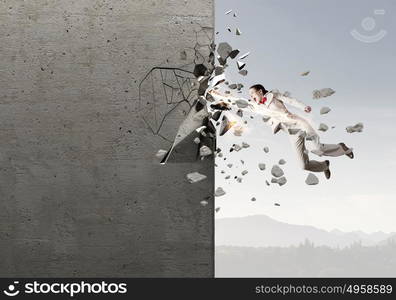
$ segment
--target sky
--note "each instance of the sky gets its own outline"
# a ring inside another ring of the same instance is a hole
[[[326,180],[323,173],[317,173],[320,183],[314,186],[305,185],[307,173],[298,166],[294,150],[285,133],[272,134],[260,117],[252,119],[247,118],[249,129],[240,137],[235,136],[231,130],[223,136],[218,138],[218,145],[223,151],[227,159],[216,158],[216,170],[215,185],[224,189],[226,194],[215,199],[215,207],[221,207],[215,218],[235,217],[262,214],[287,223],[309,225],[328,230],[337,229],[345,231],[361,230],[367,232],[383,231],[388,232],[396,231],[396,198],[395,194],[396,140],[395,125],[396,107],[393,89],[396,76],[396,17],[396,2],[359,0],[341,1],[295,0],[253,0],[247,1],[215,0],[215,18],[216,44],[227,42],[242,54],[250,51],[250,55],[245,59],[248,76],[237,74],[236,61],[230,61],[225,75],[230,83],[243,83],[242,94],[235,94],[248,99],[248,87],[256,83],[262,83],[267,90],[276,89],[290,92],[292,96],[312,107],[311,114],[291,109],[312,122],[316,129],[321,122],[336,128],[320,133],[322,143],[336,143],[343,142],[354,149],[355,159],[351,160],[347,156],[324,158],[330,159],[332,176],[330,180]],[[273,184],[266,186],[265,180],[271,181],[270,168],[282,158],[288,163],[282,166],[288,181],[283,187]],[[329,97],[316,100],[312,99],[312,90],[330,87],[337,92]],[[362,121],[364,128],[362,133],[347,133],[345,127]],[[237,152],[229,152],[230,145],[244,141],[252,146]],[[333,109],[326,115],[319,115],[319,109],[325,105]],[[259,171],[258,162],[266,163],[266,171]],[[244,178],[242,183],[236,183],[235,174]],[[243,33],[239,36],[234,35],[236,26]],[[301,73],[308,70],[312,72],[307,76],[302,78]],[[271,149],[267,154],[262,150],[266,145]],[[357,31],[367,42],[356,38]],[[245,169],[250,172],[244,176],[239,173]],[[322,159],[311,153],[311,159]],[[227,163],[235,163],[231,169],[227,167]],[[233,13],[224,15],[231,8]],[[231,175],[231,179],[223,179],[227,175]],[[273,206],[276,201],[282,206]],[[239,159],[246,161],[243,166]],[[232,17],[235,11],[238,17]],[[231,33],[226,30],[231,27]]]

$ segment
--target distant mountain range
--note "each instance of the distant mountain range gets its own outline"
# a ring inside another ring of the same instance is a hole
[[[245,217],[233,218],[223,218],[215,220],[215,238],[216,246],[266,247],[282,247],[297,246],[308,240],[316,246],[321,246],[338,247],[342,248],[350,245],[354,243],[360,243],[364,246],[382,245],[391,240],[396,241],[396,232],[389,233],[377,232],[368,234],[361,231],[344,232],[337,230],[328,231],[305,225],[295,225],[277,221],[265,215],[254,215]]]

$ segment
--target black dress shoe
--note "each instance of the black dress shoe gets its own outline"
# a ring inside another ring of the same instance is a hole
[[[347,151],[351,149],[349,148],[344,144],[346,143],[339,143],[339,144],[343,149],[343,150],[347,152]],[[347,156],[352,159],[354,158],[354,155],[352,151],[350,153],[344,154]]]
[[[329,179],[331,175],[331,173],[329,167],[330,161],[328,160],[326,160],[327,168],[324,172],[326,179]]]

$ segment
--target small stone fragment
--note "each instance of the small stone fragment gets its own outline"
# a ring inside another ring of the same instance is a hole
[[[266,164],[264,163],[259,163],[258,166],[260,170],[265,170],[266,166]]]
[[[326,124],[322,123],[320,123],[318,130],[321,131],[323,131],[324,132],[328,130],[328,126]]]
[[[309,173],[305,181],[306,184],[309,185],[315,185],[319,183],[319,179],[312,173]]]
[[[310,72],[311,71],[306,71],[300,74],[302,76],[307,76]]]
[[[274,165],[271,170],[271,174],[275,177],[280,177],[284,175],[284,173],[282,169],[277,165]]]
[[[263,150],[266,154],[267,153],[269,152],[269,148],[268,147],[264,147]]]
[[[199,173],[200,172],[193,172],[186,175],[186,176],[188,180],[190,183],[194,183],[198,182],[207,178],[208,177],[204,175]]]
[[[334,94],[336,92],[333,89],[329,88],[325,88],[318,90],[314,90],[313,93],[313,99],[317,99],[321,98],[328,97]]]
[[[287,164],[286,163],[286,161],[284,159],[280,159],[278,163],[281,165]]]
[[[226,194],[224,190],[222,189],[224,188],[218,187],[215,191],[215,196],[218,197],[222,196]]]
[[[242,171],[241,173],[243,176],[247,174],[249,172],[246,170]]]
[[[346,131],[349,133],[360,132],[362,132],[363,128],[363,123],[358,123],[355,125],[346,127]]]
[[[328,107],[322,107],[320,110],[320,114],[326,114],[332,110]]]

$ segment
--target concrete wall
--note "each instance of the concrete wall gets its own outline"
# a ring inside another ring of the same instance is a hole
[[[151,132],[141,118],[138,103],[138,85],[144,75],[154,66],[173,63],[181,65],[186,61],[179,54],[179,49],[191,47],[195,44],[194,32],[197,21],[213,34],[214,15],[213,0],[196,1],[172,0],[131,0],[121,1],[99,0],[37,0],[33,1],[5,0],[0,2],[0,273],[1,277],[30,276],[124,276],[128,277],[171,276],[213,276],[213,159],[195,162],[171,163],[164,166],[158,164],[153,156],[159,148],[165,149],[170,145],[167,141]],[[176,134],[177,126],[183,118],[183,113],[172,115],[172,121],[164,125],[168,135]],[[198,171],[208,176],[207,180],[194,184],[187,183],[185,175],[192,171]],[[200,201],[209,196],[209,206],[200,206]]]

